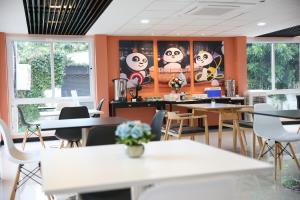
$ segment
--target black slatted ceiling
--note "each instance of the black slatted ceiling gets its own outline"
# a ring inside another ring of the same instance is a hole
[[[24,8],[26,16],[27,26],[29,34],[40,34],[63,35],[85,35],[91,27],[101,15],[113,0],[23,0]]]
[[[258,36],[259,37],[293,37],[300,36],[300,25],[299,25],[285,29],[273,32]]]

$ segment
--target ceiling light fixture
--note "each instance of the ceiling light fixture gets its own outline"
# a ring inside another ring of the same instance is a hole
[[[48,6],[53,9],[59,9],[63,6],[59,5],[61,6],[53,5]],[[65,5],[62,7],[65,9],[68,7]],[[73,8],[71,7],[73,6],[68,6],[69,9]]]
[[[140,22],[143,24],[147,24],[151,21],[148,19],[142,19]]]
[[[257,26],[265,26],[266,24],[266,22],[259,22],[258,21]]]

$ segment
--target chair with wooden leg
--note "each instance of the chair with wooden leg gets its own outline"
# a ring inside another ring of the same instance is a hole
[[[196,116],[192,113],[184,113],[180,114],[173,112],[168,112],[167,115],[167,122],[165,134],[165,140],[168,140],[170,136],[174,137],[179,139],[188,137],[189,138],[193,140],[195,140],[195,136],[203,135],[204,133],[205,137],[205,143],[209,145],[209,135],[208,130],[207,115],[204,115]],[[193,121],[193,120],[197,119],[202,119],[204,124],[204,128],[200,127],[195,127]],[[179,122],[179,127],[177,128],[172,128],[172,124],[175,120]],[[184,126],[184,125],[185,120],[189,122],[190,126]]]
[[[245,147],[245,149],[247,145],[246,134],[244,133],[248,132],[252,132],[252,157],[255,158],[256,158],[256,140],[258,141],[259,145],[260,149],[261,148],[263,143],[261,138],[255,135],[255,134],[253,131],[253,118],[251,113],[247,119],[242,119],[242,114],[245,114],[253,111],[253,108],[251,107],[248,108],[243,108],[237,111],[239,120],[238,121],[238,125],[242,136],[244,141]],[[223,126],[228,127],[234,129],[233,122],[233,121],[228,120],[223,122]]]
[[[67,147],[71,147],[71,148],[76,146],[79,147],[81,146],[80,140],[82,139],[82,135],[81,128],[67,128],[65,129],[60,129],[55,131],[55,135],[58,139],[62,140],[66,140],[68,143],[67,142]],[[85,118],[89,118],[89,113],[87,107],[83,106],[80,106],[76,107],[66,107],[62,108],[61,113],[60,111],[59,119],[70,119]],[[64,146],[62,141],[60,147],[61,148]]]
[[[30,180],[35,182],[41,185],[42,179],[40,175],[40,153],[38,152],[26,153],[18,150],[15,146],[12,139],[11,135],[12,135],[7,126],[3,121],[4,120],[0,119],[0,135],[1,133],[4,139],[4,144],[5,152],[9,159],[11,161],[17,164],[18,166],[16,175],[12,191],[10,196],[10,200],[14,200],[17,190],[20,188]],[[31,167],[33,165],[31,164],[36,164],[35,168],[30,167],[29,169],[25,168],[26,164],[30,164]],[[50,196],[49,199],[51,199]],[[20,176],[23,175],[22,177]]]
[[[41,133],[40,129],[40,125],[37,123],[30,123],[26,121],[22,110],[19,106],[18,109],[18,111],[21,124],[22,125],[26,127],[23,139],[22,147],[23,151],[25,148],[26,142],[29,137],[34,136],[34,135],[38,137],[42,146],[45,148],[45,146]]]
[[[285,153],[291,157],[295,162],[300,172],[300,165],[298,161],[291,143],[294,142],[300,141],[300,135],[295,132],[287,132],[284,128],[280,120],[280,118],[254,114],[254,118],[253,127],[255,134],[265,140],[259,154],[258,159],[260,159],[269,152],[271,152],[271,154],[274,158],[274,178],[276,181],[277,175],[277,167],[281,168],[281,162],[283,153]],[[263,103],[264,104],[254,104],[254,112],[269,111],[273,111],[275,110],[271,105]]]
[[[222,143],[222,127],[228,127],[233,129],[233,151],[235,151],[236,153],[237,147],[237,141],[239,138],[240,148],[240,153],[244,155],[247,155],[246,146],[245,147],[246,142],[245,140],[245,136],[243,136],[243,131],[240,127],[238,122],[239,120],[239,114],[236,110],[226,109],[222,110],[224,111],[219,112],[219,122],[218,141],[218,146],[221,147]]]

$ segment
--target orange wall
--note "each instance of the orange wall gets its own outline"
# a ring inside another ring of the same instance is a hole
[[[112,36],[96,35],[95,38],[96,63],[97,73],[97,79],[101,80],[99,87],[109,87],[108,93],[103,91],[98,90],[98,98],[103,97],[107,99],[112,100],[114,96],[113,85],[112,79],[119,77],[119,40],[152,40],[154,44],[154,65],[156,69],[154,80],[154,88],[146,88],[145,86],[139,94],[144,97],[149,96],[162,96],[172,90],[169,88],[159,88],[159,84],[157,78],[158,74],[157,51],[157,40],[176,41],[190,41],[190,61],[191,67],[193,70],[193,52],[192,41],[224,41],[225,73],[225,79],[235,79],[239,94],[242,95],[246,89],[247,85],[246,46],[246,37],[166,37],[144,36]],[[139,119],[146,122],[150,122],[154,109],[149,109],[144,112],[137,109],[117,109],[117,116],[122,116],[127,117],[130,119]],[[182,90],[192,94],[195,93],[203,93],[205,87],[210,87],[210,83],[195,86],[192,78],[190,87],[181,88]],[[97,59],[104,59],[98,62]],[[100,55],[101,51],[105,54]]]
[[[246,37],[180,37],[150,37],[146,36],[141,37],[127,36],[108,36],[107,40],[108,46],[108,56],[109,80],[119,77],[119,40],[152,40],[154,43],[154,61],[157,61],[157,40],[184,41],[190,41],[190,63],[193,70],[193,60],[192,41],[224,41],[224,46],[225,50],[224,54],[225,60],[225,79],[234,79],[238,82],[247,85],[244,80],[245,74],[241,76],[240,72],[245,72],[246,66]],[[158,79],[154,76],[154,89],[145,88],[139,93],[143,96],[150,96],[157,95],[162,96],[162,95],[170,92],[171,88],[159,88]],[[182,90],[190,93],[202,93],[205,87],[210,87],[209,83],[198,86],[194,86],[193,80],[190,87],[182,88]],[[109,85],[109,89],[110,99],[114,98],[113,97],[113,84],[110,80]],[[154,62],[154,65],[157,69],[157,62]],[[241,87],[237,87],[244,89],[245,86]],[[96,46],[96,49],[102,47]],[[96,36],[96,41],[98,36]],[[156,76],[158,75],[156,72]]]
[[[8,90],[7,63],[6,44],[6,34],[0,32],[0,92],[1,96],[0,101],[0,118],[4,120],[7,124],[9,121],[9,109],[8,94]]]

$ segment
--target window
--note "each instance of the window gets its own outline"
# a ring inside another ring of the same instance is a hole
[[[300,88],[299,77],[299,43],[281,43],[251,43],[247,45],[247,54],[248,76],[248,89],[253,90],[261,89],[265,90],[288,89],[296,89]]]
[[[248,89],[261,89],[268,90],[272,88],[271,79],[271,44],[263,43],[253,43],[247,45],[247,53],[248,75]]]
[[[85,105],[90,108],[94,108],[94,92],[93,73],[91,60],[92,54],[91,49],[92,41],[85,39],[79,39],[78,41],[58,40],[41,40],[37,39],[27,40],[16,38],[9,38],[8,48],[10,49],[9,56],[10,90],[11,118],[13,132],[21,132],[23,129],[18,116],[17,106],[21,108],[24,114],[26,120],[32,122],[40,119],[41,107],[53,107],[57,108],[69,105],[74,105],[74,93],[70,91],[76,91],[77,97],[81,105]]]
[[[247,54],[248,76],[248,90],[266,90],[267,98],[267,103],[271,104],[279,109],[297,109],[296,95],[300,94],[300,84],[299,79],[300,75],[299,66],[300,68],[299,59],[300,55],[299,50],[300,47],[299,42],[289,41],[264,41],[260,40],[247,44]]]
[[[275,85],[276,89],[295,89],[299,88],[299,44],[295,43],[276,43],[278,44],[274,44],[275,54]]]

